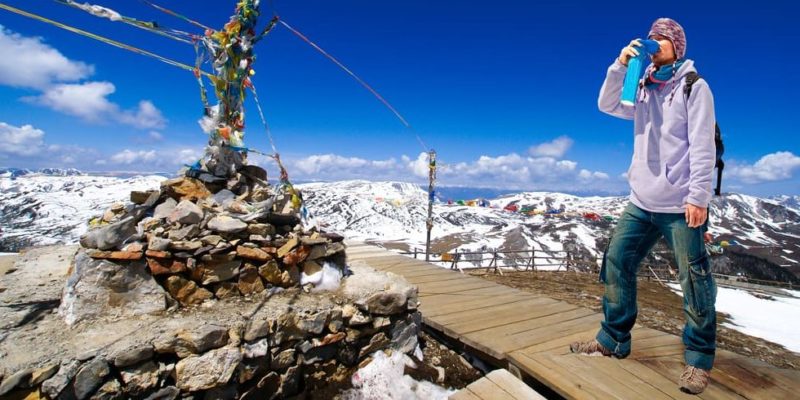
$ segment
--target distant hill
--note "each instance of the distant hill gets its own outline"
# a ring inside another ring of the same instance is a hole
[[[526,250],[532,248],[543,254],[566,251],[590,265],[601,257],[617,218],[627,203],[627,197],[580,196],[548,192],[505,193],[488,201],[490,208],[437,202],[433,210],[432,248],[435,253],[464,249],[491,248],[501,250]],[[127,202],[131,190],[155,189],[165,177],[154,175],[123,178],[82,175],[48,175],[41,173],[14,174],[10,168],[0,173],[0,251],[17,251],[21,248],[37,244],[74,243],[87,228],[86,224],[92,217],[100,215],[114,202]],[[323,229],[340,232],[350,239],[372,241],[397,250],[424,249],[426,232],[427,194],[418,184],[391,182],[343,181],[299,184],[309,210]],[[800,212],[791,205],[791,197],[768,199],[738,194],[727,194],[713,199],[711,210],[711,230],[718,240],[734,241],[739,244],[727,247],[724,255],[713,258],[717,272],[732,274],[741,273],[752,278],[775,280],[795,280],[800,272]],[[653,263],[671,263],[669,254],[656,254],[647,261]],[[531,211],[531,215],[504,210],[508,205]],[[668,253],[663,241],[656,249]]]

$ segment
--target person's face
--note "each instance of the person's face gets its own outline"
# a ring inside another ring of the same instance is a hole
[[[675,54],[674,46],[670,40],[665,37],[661,35],[654,35],[649,38],[657,41],[660,46],[660,50],[651,56],[651,60],[655,65],[659,66],[673,63],[677,58]]]

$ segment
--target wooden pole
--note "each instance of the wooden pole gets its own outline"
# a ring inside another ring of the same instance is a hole
[[[432,148],[429,152],[429,177],[428,200],[428,217],[426,223],[427,231],[425,259],[427,263],[430,259],[430,245],[431,231],[433,226],[432,209],[435,196],[435,192],[434,188],[436,176],[436,152]]]

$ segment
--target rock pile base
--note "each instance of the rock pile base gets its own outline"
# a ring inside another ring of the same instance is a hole
[[[99,313],[85,318],[69,327],[55,311],[12,319],[16,324],[2,327],[5,335],[0,343],[0,398],[97,399],[182,399],[268,399],[307,395],[337,382],[348,382],[354,368],[368,360],[373,352],[383,350],[413,352],[417,346],[417,336],[421,325],[416,288],[398,276],[377,271],[357,263],[336,291],[306,293],[299,287],[270,289],[250,295],[208,300],[199,306],[177,307],[154,313]],[[10,283],[6,278],[29,269],[40,269],[36,259],[29,259],[12,274],[0,278],[0,286]],[[45,283],[33,281],[26,283],[31,291],[42,288],[47,292],[54,284],[51,273],[42,277]],[[123,301],[109,295],[95,300],[101,302]],[[106,261],[92,260],[97,269],[108,268]],[[0,291],[0,302],[6,303],[13,300]],[[139,283],[146,294],[154,287]],[[17,285],[11,292],[18,293],[25,290]],[[91,258],[79,252],[76,258]]]

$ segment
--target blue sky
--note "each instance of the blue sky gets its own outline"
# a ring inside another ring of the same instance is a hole
[[[800,194],[800,143],[796,115],[798,83],[790,69],[800,64],[796,47],[800,34],[795,27],[799,8],[787,0],[752,3],[676,1],[613,6],[609,2],[451,1],[273,1],[283,19],[327,50],[382,94],[414,127],[410,131],[360,85],[281,25],[257,46],[254,81],[278,148],[294,180],[351,178],[425,182],[424,158],[415,131],[440,157],[439,184],[526,190],[551,190],[620,193],[628,191],[624,176],[632,151],[632,123],[605,115],[597,110],[597,96],[608,66],[631,39],[644,36],[655,17],[669,16],[680,22],[687,32],[687,53],[711,86],[726,145],[724,190],[760,195]],[[74,167],[88,171],[173,171],[200,155],[207,138],[196,122],[203,114],[195,79],[189,72],[0,9],[0,165],[22,167]],[[194,62],[194,49],[186,45],[45,0],[8,0],[4,3],[190,64]],[[234,1],[162,1],[162,5],[219,29],[233,12]],[[194,27],[133,0],[99,3],[132,18],[158,21],[161,25],[197,32]],[[247,105],[247,146],[267,151],[270,147],[252,100]],[[274,176],[275,167],[262,157],[252,157]],[[271,12],[267,0],[262,5],[264,23]]]

